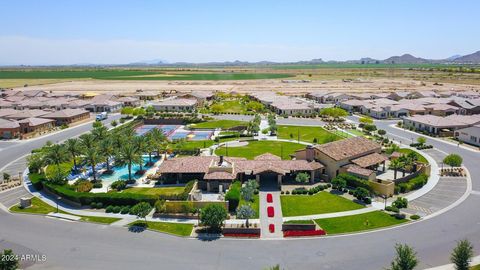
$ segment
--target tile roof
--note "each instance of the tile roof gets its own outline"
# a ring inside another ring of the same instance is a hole
[[[62,110],[56,111],[40,116],[43,118],[68,118],[78,116],[86,113],[90,113],[88,111],[81,109],[66,109]]]
[[[337,161],[354,157],[369,152],[381,149],[380,145],[370,140],[360,136],[359,137],[355,137],[341,140],[320,145],[313,146],[318,150],[333,159]]]
[[[255,157],[254,160],[280,160],[282,159],[278,156],[270,153],[265,153],[261,155]]]
[[[51,122],[56,122],[53,120],[49,119],[37,118],[33,117],[31,118],[27,118],[19,121],[17,122],[21,124],[28,123],[29,126],[36,126]]]
[[[9,115],[15,114],[16,113],[20,111],[9,108],[5,108],[7,109],[0,109],[0,117],[5,117]]]
[[[17,121],[13,121],[2,119],[0,119],[0,129],[4,129],[19,128],[20,126],[18,122]]]
[[[10,115],[7,116],[7,118],[12,119],[23,119],[28,118],[37,117],[50,113],[50,111],[38,110],[19,110],[17,113]]]
[[[220,171],[216,171],[218,172],[211,172],[204,175],[204,179],[207,180],[223,180],[230,179],[232,180],[236,178],[236,175],[232,173]]]
[[[175,99],[168,99],[162,100],[151,105],[162,106],[193,106],[197,104],[197,100],[195,99],[177,98],[173,98]]]
[[[387,160],[388,159],[384,156],[378,153],[374,153],[355,159],[351,160],[351,162],[363,168],[364,168],[381,163]]]
[[[346,166],[347,168],[346,172],[354,174],[361,176],[369,177],[374,171],[372,170],[363,168],[356,165],[351,164]]]

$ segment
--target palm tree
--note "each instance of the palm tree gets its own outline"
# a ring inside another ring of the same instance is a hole
[[[106,165],[107,173],[111,173],[112,172],[109,161],[111,157],[115,154],[115,149],[112,137],[108,136],[103,140],[102,140],[99,146],[100,150],[106,161]]]
[[[398,159],[402,165],[401,171],[402,169],[402,177],[406,177],[405,176],[406,167],[410,166],[410,161],[405,155],[401,155]]]
[[[45,157],[45,160],[47,163],[54,164],[58,167],[60,163],[64,162],[68,160],[68,154],[64,146],[57,144],[48,147]]]
[[[84,152],[84,160],[85,160],[87,164],[91,165],[93,177],[93,181],[95,182],[97,181],[96,177],[96,173],[95,166],[104,158],[102,154],[99,150],[98,147],[93,147],[89,148],[86,148]]]
[[[150,144],[153,144],[155,147],[157,151],[157,155],[160,156],[160,154],[165,148],[165,142],[167,142],[167,139],[163,132],[157,128],[154,128],[149,132]]]
[[[127,180],[131,181],[132,180],[131,175],[132,164],[137,163],[141,163],[142,159],[141,155],[139,155],[135,145],[134,145],[130,143],[126,143],[128,144],[123,144],[121,149],[118,152],[115,160],[118,164],[122,166],[127,165],[128,167],[129,179]]]
[[[391,161],[389,165],[389,169],[393,169],[394,171],[394,179],[397,179],[397,172],[399,168],[400,170],[403,166],[403,165],[400,161],[399,159],[395,159]]]
[[[81,147],[79,139],[71,138],[65,142],[65,146],[66,150],[71,156],[73,161],[74,167],[74,171],[77,171],[77,166],[76,159],[81,153]]]
[[[145,152],[146,152],[148,143],[146,137],[142,136],[137,136],[139,137],[135,137],[134,141],[138,154],[141,158],[141,160],[139,163],[139,171],[142,172],[143,172],[143,159],[142,157]]]
[[[97,142],[101,141],[102,140],[107,137],[108,134],[108,130],[105,126],[101,125],[101,126],[94,128],[91,132],[91,133]]]
[[[416,171],[416,163],[418,160],[418,154],[416,152],[412,151],[407,154],[407,158],[409,161],[412,167],[412,172]]]
[[[94,136],[92,134],[88,133],[86,134],[84,134],[79,137],[82,145],[85,149],[93,148],[97,145],[97,141],[96,141]]]
[[[150,132],[145,135],[146,145],[145,151],[149,154],[149,159],[148,166],[152,166],[153,164],[152,157],[153,153],[156,149],[156,144],[155,146],[156,141],[153,138]]]

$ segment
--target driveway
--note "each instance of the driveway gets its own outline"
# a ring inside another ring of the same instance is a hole
[[[260,203],[260,210],[259,217],[260,215],[261,234],[261,238],[273,239],[277,238],[283,238],[283,234],[281,230],[283,221],[282,217],[282,213],[280,199],[280,191],[260,191],[259,195]],[[267,213],[267,207],[274,207],[274,217],[270,218]],[[272,203],[267,203],[267,194],[272,194],[273,199]],[[275,226],[275,232],[271,233],[269,230],[269,225],[272,224]]]

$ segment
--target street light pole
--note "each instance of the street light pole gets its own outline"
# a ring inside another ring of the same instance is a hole
[[[57,210],[56,208],[57,211],[55,212],[59,213],[59,202],[61,199],[61,198],[59,195],[57,198],[56,204],[57,203],[56,207],[57,205]]]

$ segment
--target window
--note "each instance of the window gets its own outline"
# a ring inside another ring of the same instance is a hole
[[[477,137],[473,136],[470,136],[470,140],[474,142],[477,142]]]

